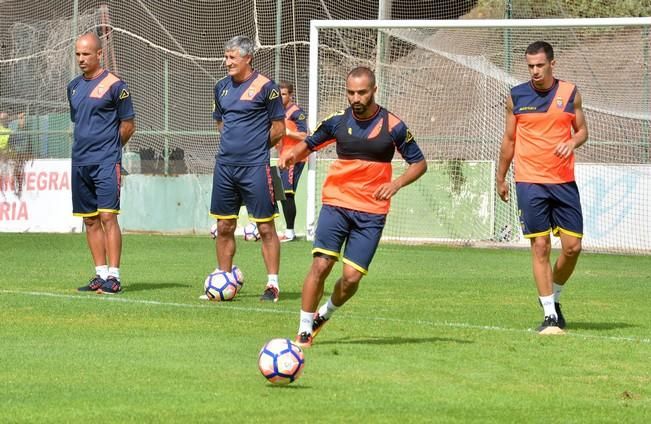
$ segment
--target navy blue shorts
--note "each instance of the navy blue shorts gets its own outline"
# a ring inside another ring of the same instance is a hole
[[[246,206],[250,221],[257,222],[269,222],[278,216],[278,210],[274,195],[271,173],[269,165],[249,166],[244,167],[233,165],[216,164],[213,176],[213,180],[210,213],[215,219],[238,219],[239,211],[242,204]]]
[[[343,262],[349,264],[363,274],[367,274],[371,262],[378,246],[386,220],[386,214],[375,214],[357,211],[328,205],[323,205],[320,212],[315,232],[315,238],[312,251],[313,255],[326,255],[338,260],[340,256],[341,247],[346,243],[343,255]]]
[[[552,232],[555,236],[560,232],[580,238],[583,236],[583,219],[578,188],[575,182],[571,182],[559,184],[540,184],[517,182],[516,190],[521,226],[524,237],[529,238],[546,235]]]
[[[116,164],[102,164],[77,166],[73,165],[71,169],[71,185],[73,209],[73,215],[84,217],[96,216],[101,212],[109,212],[118,214],[120,211],[120,186],[121,182],[120,163]]]
[[[280,172],[281,179],[283,184],[285,194],[295,194],[296,192],[299,180],[305,165],[305,162],[299,162]]]

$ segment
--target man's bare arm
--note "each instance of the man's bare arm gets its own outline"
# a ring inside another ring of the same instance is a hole
[[[120,121],[119,130],[120,137],[120,141],[122,146],[126,145],[129,140],[134,133],[136,129],[135,127],[135,123],[134,119],[127,119],[129,120]]]
[[[282,138],[285,134],[285,126],[284,119],[280,120],[275,120],[271,122],[270,135],[270,147],[275,146]]]
[[[516,121],[513,111],[513,102],[511,96],[508,96],[506,103],[506,116],[505,129],[500,150],[498,168],[496,178],[497,191],[501,199],[505,202],[509,200],[508,186],[505,180],[508,170],[513,159],[515,147]]]

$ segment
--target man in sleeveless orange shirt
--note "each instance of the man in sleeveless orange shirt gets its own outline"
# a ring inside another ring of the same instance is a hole
[[[506,175],[513,159],[518,206],[523,234],[531,243],[533,273],[544,314],[544,321],[538,329],[540,334],[562,334],[566,323],[560,308],[559,297],[562,289],[574,271],[581,249],[581,239],[583,235],[583,223],[580,199],[574,176],[574,150],[586,142],[588,132],[582,108],[581,96],[573,84],[556,79],[553,74],[555,63],[553,49],[549,42],[537,41],[528,46],[525,56],[531,78],[529,82],[513,87],[507,99],[506,112],[506,127],[501,147],[499,164],[497,172],[497,191],[503,201],[509,201],[509,190]],[[550,260],[551,246],[550,233],[560,237],[562,250],[553,267]]]

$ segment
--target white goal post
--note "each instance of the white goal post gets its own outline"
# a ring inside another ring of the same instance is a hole
[[[494,173],[504,126],[504,102],[511,86],[529,80],[524,54],[527,45],[536,40],[550,41],[555,51],[555,75],[576,84],[581,93],[590,135],[587,144],[577,151],[577,182],[581,193],[585,227],[584,248],[595,251],[651,254],[651,221],[648,217],[651,202],[651,17],[636,18],[483,20],[312,20],[310,27],[309,100],[309,124],[312,129],[326,116],[348,106],[345,97],[345,76],[353,66],[366,65],[375,70],[378,84],[378,102],[399,116],[407,123],[425,154],[430,168],[425,177],[400,192],[393,200],[383,239],[404,242],[439,242],[464,245],[528,245],[520,233],[515,199],[505,205],[495,194]],[[328,164],[336,156],[331,148],[310,156],[307,175],[308,190],[306,220],[308,238],[312,237],[320,205],[320,186]],[[397,155],[394,165],[395,172],[403,172],[402,159]]]

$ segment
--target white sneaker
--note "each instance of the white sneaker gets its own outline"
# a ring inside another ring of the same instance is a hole
[[[205,294],[201,295],[199,297],[200,300],[209,300],[208,296]]]
[[[281,243],[289,242],[292,241],[296,240],[296,237],[287,237],[287,236],[283,234],[284,235],[279,236],[279,239]]]

